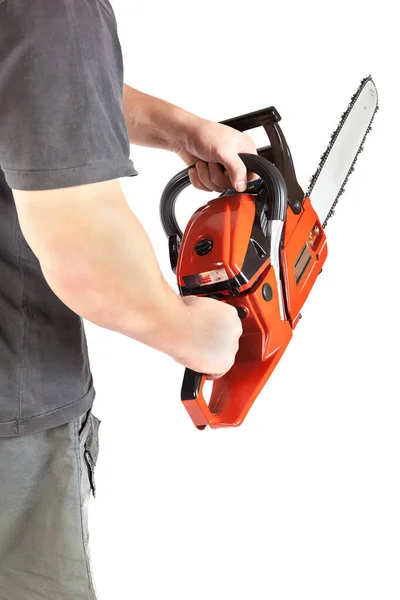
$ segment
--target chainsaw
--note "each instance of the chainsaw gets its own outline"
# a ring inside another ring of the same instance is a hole
[[[371,77],[364,78],[335,130],[305,193],[298,183],[290,151],[279,124],[281,118],[274,106],[220,122],[242,132],[262,125],[271,144],[257,149],[257,154],[239,154],[248,170],[259,177],[249,183],[244,193],[229,189],[197,209],[190,219],[183,233],[176,220],[175,205],[177,197],[190,182],[187,168],[175,175],[165,187],[160,202],[160,215],[163,228],[167,236],[171,268],[176,276],[180,295],[206,296],[234,305],[242,322],[242,332],[234,364],[224,376],[214,380],[208,402],[203,394],[207,375],[185,368],[181,391],[181,400],[197,429],[227,427],[240,425],[281,358],[301,317],[301,310],[327,258],[327,243],[325,229],[357,160],[378,108],[377,90]]]

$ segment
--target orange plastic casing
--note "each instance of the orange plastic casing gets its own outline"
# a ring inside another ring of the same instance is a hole
[[[206,376],[202,377],[197,397],[182,398],[183,403],[194,423],[200,430],[207,426],[214,428],[240,425],[278,363],[291,339],[293,330],[297,325],[302,307],[310,292],[327,257],[327,247],[325,233],[308,197],[304,199],[300,214],[296,215],[289,208],[284,225],[280,253],[280,281],[277,277],[269,259],[263,263],[250,279],[239,286],[239,295],[233,297],[227,290],[221,300],[241,309],[243,331],[233,366],[224,376],[214,381],[209,402],[205,398],[203,392]],[[184,276],[224,268],[229,279],[238,275],[242,269],[243,259],[249,244],[254,217],[254,200],[251,194],[239,194],[235,196],[217,198],[196,211],[187,225],[182,239],[176,271],[178,283],[181,287],[185,286]],[[210,237],[215,243],[205,263],[205,257],[196,255],[192,247],[203,237]],[[280,317],[279,292],[284,304],[284,320]],[[203,294],[208,295],[206,285]]]

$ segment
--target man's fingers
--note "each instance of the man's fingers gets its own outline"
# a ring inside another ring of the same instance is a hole
[[[198,189],[205,191],[216,191],[221,193],[232,187],[239,191],[245,191],[248,182],[259,178],[258,175],[252,172],[247,172],[246,168],[242,160],[238,156],[238,161],[244,168],[244,175],[242,170],[239,176],[244,176],[244,180],[244,184],[240,186],[236,174],[236,181],[233,175],[230,175],[229,168],[232,174],[232,166],[230,166],[235,160],[225,161],[222,165],[218,163],[207,163],[201,160],[197,160],[194,167],[190,168],[188,172],[192,185]],[[237,166],[235,172],[237,174]]]
[[[211,180],[210,173],[209,164],[200,160],[196,162],[196,167],[197,173],[202,184],[210,191],[214,191],[223,192],[225,188],[216,184]]]
[[[231,183],[227,174],[227,172],[220,164],[214,163],[208,163],[210,177],[213,184],[218,187],[223,191],[231,187]]]
[[[233,186],[237,191],[242,192],[246,189],[247,185],[247,171],[246,167],[243,162],[238,155],[230,154],[226,159],[222,157],[221,162],[224,166],[228,172],[229,178]]]
[[[211,191],[209,189],[202,184],[199,178],[196,168],[191,168],[188,170],[188,174],[191,182],[194,187],[200,190],[209,191]]]

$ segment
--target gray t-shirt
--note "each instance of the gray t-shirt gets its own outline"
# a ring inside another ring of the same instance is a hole
[[[81,185],[138,174],[131,161],[128,134],[122,111],[123,65],[114,12],[108,0],[0,0],[0,437],[30,434],[65,423],[80,416],[92,405],[95,395],[82,318],[65,305],[52,291],[43,276],[39,262],[21,232],[11,188],[22,190],[42,190]]]

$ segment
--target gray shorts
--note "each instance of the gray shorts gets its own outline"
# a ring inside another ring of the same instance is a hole
[[[88,527],[88,501],[95,492],[94,472],[98,454],[98,433],[100,422],[90,411],[70,423],[30,435],[0,439],[0,600],[96,600],[96,594],[91,570]]]

